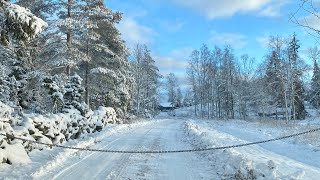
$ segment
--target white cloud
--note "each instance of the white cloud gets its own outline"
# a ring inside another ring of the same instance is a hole
[[[204,15],[209,19],[213,19],[221,17],[228,17],[232,16],[237,13],[243,13],[254,12],[260,15],[267,16],[275,16],[279,14],[282,6],[285,5],[288,0],[231,0],[172,0],[175,2],[186,7],[192,8],[194,10]]]
[[[119,30],[121,33],[122,37],[126,42],[127,46],[130,48],[134,47],[134,45],[138,43],[143,44],[149,45],[153,43],[153,38],[156,34],[156,33],[152,28],[139,24],[135,19],[131,18],[124,18],[118,25]]]
[[[157,67],[160,69],[161,73],[165,75],[166,74],[172,72],[181,72],[185,73],[188,65],[188,59],[193,49],[189,47],[183,47],[185,48],[181,48],[175,49],[170,52],[166,55],[165,56],[161,55],[155,55],[153,56],[155,59]]]
[[[179,85],[184,93],[190,87],[189,83],[187,79],[186,71],[188,64],[188,59],[193,49],[189,47],[183,47],[185,48],[181,48],[173,50],[166,55],[164,56],[152,56],[155,58],[156,64],[159,69],[161,74],[165,76],[170,73],[174,73],[176,76],[178,80]]]
[[[261,47],[265,48],[268,47],[269,41],[269,36],[260,36],[262,37],[257,37],[256,40],[261,46]]]
[[[281,13],[281,8],[285,5],[289,3],[289,0],[277,0],[279,1],[274,1],[274,3],[271,3],[265,7],[265,8],[260,11],[259,15],[264,16],[272,17],[276,17],[281,16],[280,11]]]
[[[171,72],[183,71],[184,73],[186,70],[186,66],[187,68],[188,64],[187,60],[175,59],[177,58],[162,56],[154,56],[156,63],[157,66],[160,70],[162,74],[167,74]]]
[[[219,33],[215,31],[212,31],[211,34],[211,36],[209,40],[209,43],[217,45],[230,45],[235,48],[240,49],[246,46],[247,45],[246,38],[247,38],[246,36],[242,34],[232,33]]]

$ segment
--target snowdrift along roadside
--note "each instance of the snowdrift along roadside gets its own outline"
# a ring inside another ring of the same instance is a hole
[[[320,169],[315,167],[310,166],[264,149],[256,145],[251,146],[210,152],[205,152],[204,155],[211,160],[214,161],[217,166],[217,171],[222,179],[248,179],[252,178],[261,179],[317,179],[320,175]],[[231,145],[242,143],[248,143],[229,134],[220,132],[214,129],[210,128],[204,123],[189,121],[185,123],[185,132],[189,139],[196,148],[204,148]]]

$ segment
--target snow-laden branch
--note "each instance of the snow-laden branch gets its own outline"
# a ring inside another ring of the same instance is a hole
[[[9,24],[5,25],[9,27],[1,27],[3,28],[7,28],[7,30],[11,31],[10,26],[10,25],[14,27],[19,27],[14,29],[16,32],[13,33],[18,34],[27,40],[34,38],[35,36],[41,32],[47,27],[47,23],[33,14],[27,9],[18,5],[2,0],[0,0],[0,7],[2,8],[4,17],[7,19]]]

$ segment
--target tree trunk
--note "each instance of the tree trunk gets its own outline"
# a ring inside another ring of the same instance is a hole
[[[68,52],[72,51],[71,50],[72,42],[71,31],[71,27],[68,27],[67,36],[67,42]],[[67,18],[71,18],[71,4],[73,0],[68,0],[67,5]],[[71,68],[69,64],[68,64],[66,68],[66,72],[68,76],[69,78],[71,73],[70,71],[70,67]]]
[[[89,63],[87,60],[85,63],[85,69],[86,67],[85,74],[85,101],[89,108],[90,108],[90,102],[89,93],[90,95],[89,90]]]

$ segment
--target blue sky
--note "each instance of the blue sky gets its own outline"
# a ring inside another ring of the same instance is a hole
[[[123,11],[124,15],[122,22],[118,26],[123,38],[129,47],[133,47],[137,43],[147,44],[151,50],[153,55],[162,74],[173,72],[183,81],[188,58],[192,50],[200,48],[203,43],[208,44],[212,49],[215,44],[221,47],[228,44],[232,45],[237,56],[244,54],[255,57],[257,62],[261,62],[264,56],[267,52],[266,47],[266,43],[270,35],[279,35],[287,37],[296,32],[301,42],[301,48],[302,56],[306,57],[305,53],[307,48],[316,45],[317,42],[302,28],[293,23],[289,20],[290,14],[294,13],[298,7],[299,0],[106,0],[106,5],[113,10]],[[299,20],[304,18],[311,24],[316,24],[314,18],[306,16],[306,14],[300,13],[296,15]]]

